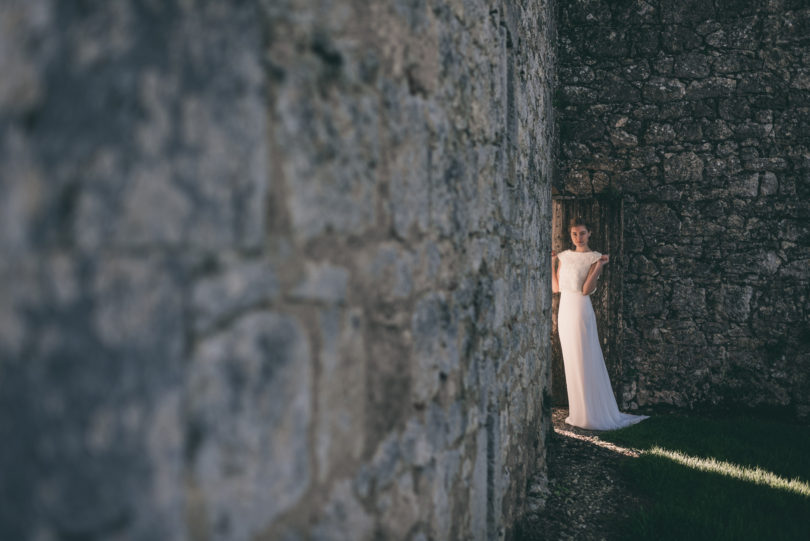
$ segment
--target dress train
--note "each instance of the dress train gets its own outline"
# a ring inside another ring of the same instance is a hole
[[[558,329],[563,355],[569,406],[569,416],[565,419],[566,423],[586,429],[599,430],[613,430],[634,424],[650,417],[645,415],[636,415],[620,412],[615,399],[599,341],[595,316],[590,297],[578,291],[561,291],[558,318]],[[561,271],[565,273],[565,263]]]

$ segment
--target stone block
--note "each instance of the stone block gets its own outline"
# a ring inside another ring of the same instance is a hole
[[[783,157],[765,158],[753,157],[749,160],[746,160],[745,165],[745,169],[756,171],[785,171],[788,167],[787,162]]]
[[[662,49],[669,53],[679,53],[699,49],[703,44],[703,40],[691,27],[678,25],[679,26],[666,26],[662,32],[661,39]]]
[[[700,99],[720,97],[729,97],[735,90],[738,82],[734,79],[719,77],[713,77],[700,81],[692,81],[686,89],[686,97],[689,99]]]
[[[751,302],[753,294],[753,288],[749,286],[742,286],[722,285],[721,291],[723,302],[723,308],[726,314],[732,321],[741,322],[747,320],[751,310]]]
[[[393,217],[394,227],[398,235],[403,238],[408,238],[412,227],[419,232],[428,230],[431,189],[430,182],[430,144],[427,133],[424,106],[421,102],[410,97],[402,96],[403,104],[403,120],[408,119],[417,123],[405,135],[401,143],[392,153],[390,160],[390,212]],[[403,125],[410,126],[409,122]]]
[[[361,541],[373,539],[375,521],[373,517],[355,497],[352,491],[350,480],[341,480],[334,485],[318,521],[313,527],[311,531],[312,538],[321,541],[336,541],[351,539]]]
[[[309,433],[312,416],[313,376],[311,350],[305,331],[300,322],[289,316],[271,313],[253,313],[236,320],[232,326],[200,342],[193,352],[186,392],[189,423],[186,445],[192,479],[199,493],[192,506],[207,518],[206,531],[234,539],[248,538],[267,528],[279,514],[293,507],[305,494],[314,476],[310,466],[312,444]]]
[[[437,454],[435,462],[421,471],[417,487],[420,494],[426,494],[424,498],[419,500],[421,510],[420,515],[430,517],[429,525],[431,538],[438,539],[449,539],[451,535],[452,518],[451,505],[456,482],[460,473],[461,462],[460,458],[461,454],[459,450],[448,450]]]
[[[361,96],[349,97],[336,103],[318,99],[318,74],[306,71],[302,66],[290,70],[291,76],[287,84],[279,89],[276,113],[279,119],[274,136],[279,145],[277,152],[285,158],[282,164],[288,196],[280,204],[286,204],[295,236],[299,242],[305,242],[330,231],[345,234],[359,234],[371,227],[376,217],[376,175],[368,163],[380,163],[380,139],[376,130],[378,115],[376,100]]]
[[[722,55],[714,57],[711,62],[712,70],[716,73],[721,74],[745,72],[760,69],[762,61],[740,53],[735,53],[726,51]]]
[[[618,149],[623,148],[632,148],[638,146],[638,140],[637,136],[622,130],[613,130],[610,134],[610,140],[614,147]]]
[[[656,55],[660,49],[661,36],[661,32],[657,27],[645,25],[635,29],[633,43],[636,54],[645,57],[651,57]]]
[[[666,309],[666,304],[667,288],[656,287],[655,285],[641,284],[628,292],[635,308],[635,315],[639,317],[648,316],[664,316]]]
[[[43,63],[46,59],[46,50],[37,43],[46,39],[55,16],[53,8],[45,2],[20,2],[6,4],[3,8],[0,35],[0,48],[3,52],[3,64],[6,75],[0,83],[0,115],[20,114],[30,110],[39,104],[45,95],[45,87]]]
[[[679,183],[683,182],[690,183],[698,183],[702,182],[704,165],[703,161],[693,152],[686,152],[688,153],[679,154],[667,159],[664,164],[664,174],[665,178],[668,182]]]
[[[706,20],[715,18],[715,9],[713,4],[707,4],[698,0],[664,0],[660,6],[660,16],[663,23],[685,24],[702,22]]]
[[[162,361],[164,375],[178,376],[179,366],[166,365],[166,360],[179,358],[183,347],[183,320],[181,300],[175,292],[180,286],[181,277],[171,269],[169,262],[162,258],[154,256],[149,258],[117,257],[98,263],[93,277],[92,296],[96,300],[92,316],[98,339],[107,347],[133,351],[132,344],[141,344],[140,349],[154,352]]]
[[[767,171],[760,176],[760,181],[759,186],[760,194],[765,196],[769,195],[773,195],[777,193],[779,184],[776,176],[773,172]]]
[[[568,140],[579,142],[597,139],[606,132],[603,123],[590,120],[583,120],[585,121],[567,119],[560,122],[560,135]]]
[[[806,278],[807,270],[810,265],[810,258],[801,258],[803,259],[798,259],[785,263],[779,271],[779,275],[785,277],[795,279],[801,279]]]
[[[641,93],[637,87],[633,84],[628,82],[624,79],[614,76],[609,76],[601,82],[599,93],[599,101],[604,103],[619,102],[625,103],[628,102],[632,103],[640,100]]]
[[[593,69],[587,66],[560,66],[558,69],[558,76],[563,83],[573,85],[584,83],[590,83],[594,81],[595,75]]]
[[[509,284],[504,278],[498,278],[493,282],[494,302],[494,317],[493,324],[495,329],[500,329],[507,321],[511,315],[511,308],[509,302]]]
[[[676,135],[672,125],[668,124],[652,123],[648,126],[644,136],[644,142],[647,144],[654,144],[671,141],[675,139]]]
[[[790,83],[790,87],[801,90],[810,90],[810,69],[803,68],[805,69],[799,69],[794,75]]]
[[[187,245],[221,249],[232,244],[257,248],[265,228],[265,197],[268,182],[264,89],[260,33],[255,22],[255,8],[245,7],[224,14],[211,7],[191,12],[179,9],[158,19],[159,25],[144,12],[119,4],[72,16],[74,24],[97,28],[119,28],[114,34],[81,31],[74,34],[78,49],[88,54],[88,66],[55,56],[54,61],[64,63],[59,87],[51,91],[40,128],[61,140],[62,160],[90,165],[75,198],[74,235],[86,250],[103,246]],[[199,85],[201,73],[216,73],[231,85]],[[194,49],[194,54],[165,56],[165,50],[180,51]],[[192,31],[173,31],[183,20]],[[142,30],[148,26],[153,39],[143,39]],[[69,116],[47,112],[70,109]]]
[[[610,9],[610,5],[600,0],[589,0],[591,1],[572,3],[566,4],[562,13],[565,24],[578,26],[585,24],[605,24],[610,22],[612,18],[612,13]]]
[[[430,222],[432,227],[439,231],[442,237],[456,239],[466,237],[466,229],[468,222],[465,215],[467,211],[460,193],[464,188],[468,188],[473,182],[466,161],[462,161],[459,157],[450,153],[445,154],[442,148],[433,155],[433,167],[431,171],[431,189]],[[505,171],[502,178],[506,181]]]
[[[709,57],[708,56],[696,53],[690,53],[676,57],[674,65],[674,75],[679,78],[702,78],[710,74]]]
[[[686,95],[686,86],[681,82],[677,80],[654,77],[649,80],[644,86],[642,90],[644,99],[654,102],[662,102],[680,99]]]
[[[759,180],[760,174],[756,173],[750,174],[736,176],[729,181],[728,190],[730,194],[746,197],[757,197],[759,190]]]
[[[363,335],[363,317],[360,309],[342,311],[336,308],[322,310],[319,315],[320,341],[319,363],[320,367],[317,378],[318,406],[316,415],[315,452],[318,468],[318,480],[324,482],[334,470],[342,465],[349,464],[360,458],[365,446],[365,419],[364,410],[366,402],[365,374],[366,362]]]
[[[326,262],[318,263],[306,261],[302,280],[291,290],[291,296],[296,299],[318,301],[328,303],[345,303],[348,291],[349,274],[348,270],[342,267],[332,265]]]
[[[490,267],[497,264],[501,251],[501,240],[494,236],[489,236],[482,238],[476,238],[471,240],[471,244],[467,251],[471,270],[476,273],[480,271],[483,265]]]
[[[419,518],[419,506],[420,496],[416,493],[413,479],[414,475],[410,470],[401,474],[390,490],[379,496],[378,507],[381,508],[380,530],[384,536],[393,539],[406,539],[408,534]]]
[[[200,333],[206,333],[219,323],[228,319],[241,312],[274,300],[280,296],[280,286],[275,268],[267,260],[249,260],[223,264],[224,269],[214,274],[205,276],[196,282],[192,289],[191,306],[195,318],[194,323],[195,330]]]
[[[640,60],[639,62],[623,67],[623,78],[629,81],[645,81],[650,77],[651,73],[649,66],[646,60]]]
[[[21,130],[7,129],[0,136],[0,159],[3,163],[2,187],[4,195],[0,203],[0,247],[4,253],[13,254],[18,258],[31,251],[36,247],[37,239],[35,232],[37,219],[49,205],[54,204],[53,190],[48,189],[46,183],[46,173],[33,157],[33,150]],[[5,91],[0,87],[0,93]]]
[[[593,55],[598,57],[621,58],[625,56],[628,52],[629,48],[628,31],[609,26],[603,27],[584,27],[581,37],[577,36],[581,39],[583,48]]]
[[[700,142],[704,140],[702,123],[689,120],[680,120],[675,125],[675,130],[679,140],[690,142]]]
[[[597,92],[586,87],[578,86],[563,86],[560,92],[561,102],[562,106],[568,104],[574,105],[581,104],[589,104],[595,102],[597,98]]]
[[[396,245],[384,244],[379,247],[372,260],[365,264],[369,283],[367,289],[373,291],[375,295],[384,300],[395,300],[409,298],[415,286],[413,277],[418,274],[416,257],[413,253],[399,249]]]
[[[487,443],[488,444],[486,428],[482,425],[476,433],[474,461],[470,485],[470,518],[473,537],[476,541],[481,541],[489,539],[487,528],[488,506],[488,475],[487,471],[488,459]]]
[[[434,433],[434,438],[430,438],[425,425],[417,419],[413,417],[406,421],[405,428],[401,434],[399,450],[403,461],[409,465],[420,467],[426,466],[432,460],[437,449],[433,444],[440,441]]]
[[[458,334],[458,323],[454,309],[442,294],[430,293],[420,299],[415,306],[411,326],[411,333],[413,338],[412,391],[416,400],[427,401],[437,393],[444,379],[448,378],[459,366]]]
[[[719,119],[712,122],[706,130],[706,136],[712,140],[725,140],[732,136],[734,132],[724,120]],[[721,150],[719,144],[717,150]]]
[[[180,297],[174,293],[182,281],[164,258],[154,256],[141,258],[117,256],[96,262],[63,253],[43,255],[35,260],[7,261],[0,269],[2,304],[0,320],[2,327],[0,398],[4,404],[14,404],[14,413],[0,421],[0,436],[6,443],[0,453],[0,462],[10,465],[2,479],[3,490],[16,496],[0,510],[0,537],[25,539],[34,535],[53,536],[59,535],[92,536],[128,515],[130,532],[143,538],[181,535],[183,527],[178,515],[182,493],[182,430],[178,394],[182,361],[184,315]]]
[[[634,193],[643,193],[649,190],[651,185],[645,174],[641,171],[637,170],[630,170],[614,174],[612,177],[611,185],[623,192]]]
[[[593,193],[593,188],[590,180],[590,176],[587,171],[579,170],[572,170],[565,176],[565,186],[567,191],[576,194],[587,195]]]
[[[692,280],[685,280],[685,281],[674,284],[672,291],[672,299],[671,303],[673,308],[681,311],[692,316],[705,316],[707,312],[706,299],[706,292],[704,288],[696,286]]]

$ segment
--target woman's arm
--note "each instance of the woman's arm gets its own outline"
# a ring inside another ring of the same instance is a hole
[[[560,291],[559,286],[558,271],[559,273],[559,260],[557,256],[556,252],[552,251],[552,292],[557,293]]]
[[[593,263],[589,271],[589,273],[583,285],[583,295],[590,295],[595,290],[597,281],[602,272],[602,268],[608,263],[610,257],[606,254],[603,254],[600,259]]]

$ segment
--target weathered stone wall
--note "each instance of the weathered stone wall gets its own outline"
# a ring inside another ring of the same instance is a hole
[[[544,439],[548,424],[550,297],[548,270],[552,129],[550,86],[554,68],[554,20],[548,2],[435,1],[351,2],[50,1],[18,0],[0,5],[0,161],[2,165],[0,213],[0,534],[3,539],[493,539],[505,536],[522,507],[529,474],[544,467]]]
[[[736,404],[789,407],[805,415],[810,410],[810,179],[810,9],[801,0],[774,0],[765,2],[713,1],[593,1],[562,1],[560,9],[560,92],[555,96],[560,127],[561,159],[560,191],[579,195],[614,194],[624,202],[624,252],[617,261],[623,270],[623,405],[631,407],[658,404],[689,406]]]

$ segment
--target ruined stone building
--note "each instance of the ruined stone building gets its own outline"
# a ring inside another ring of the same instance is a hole
[[[602,224],[620,223],[621,232],[602,235],[621,256],[609,269],[613,274],[605,318],[614,323],[609,367],[617,397],[628,407],[662,404],[684,407],[715,405],[780,407],[805,416],[810,414],[810,10],[806,0],[728,1],[668,1],[656,2],[563,2],[560,16],[559,67],[555,99],[561,145],[555,186],[560,194],[559,206],[611,217]]]
[[[542,481],[551,405],[564,402],[553,345],[549,250],[565,246],[564,218],[576,213],[595,219],[594,247],[613,256],[596,298],[609,370],[622,408],[764,405],[806,415],[810,406],[809,245],[810,9],[800,0],[559,0],[333,0],[137,0],[103,1],[2,0],[0,15],[0,539],[67,540],[509,539],[533,483]]]

